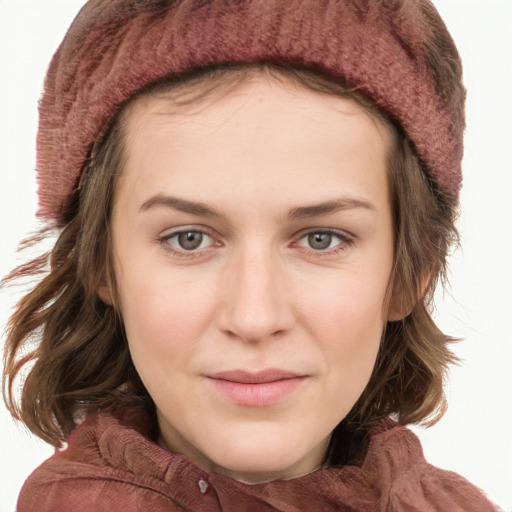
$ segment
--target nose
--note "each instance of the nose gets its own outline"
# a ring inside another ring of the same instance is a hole
[[[283,263],[269,251],[250,249],[233,258],[228,267],[222,292],[223,302],[219,316],[219,326],[221,330],[229,335],[251,343],[256,343],[272,337],[282,335],[290,331],[294,323],[294,309]]]

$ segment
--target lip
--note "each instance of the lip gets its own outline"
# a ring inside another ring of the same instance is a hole
[[[278,369],[270,369],[252,373],[242,370],[225,371],[205,376],[217,392],[235,404],[248,407],[267,407],[276,404],[295,391],[306,380],[308,376],[282,370]]]

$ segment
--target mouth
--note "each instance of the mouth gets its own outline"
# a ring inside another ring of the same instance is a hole
[[[242,370],[229,371],[206,375],[206,377],[213,387],[221,396],[238,405],[248,407],[267,407],[278,403],[282,401],[300,387],[306,380],[309,376],[277,369],[269,369],[257,372],[249,372]]]

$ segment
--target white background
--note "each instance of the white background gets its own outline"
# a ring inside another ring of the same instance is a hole
[[[439,293],[437,304],[439,325],[448,333],[464,339],[455,349],[464,362],[462,366],[453,369],[447,388],[450,407],[442,421],[430,430],[418,429],[428,460],[434,464],[460,473],[485,490],[491,498],[507,512],[512,512],[512,164],[512,0],[434,0],[457,43],[463,59],[468,92],[466,146],[462,200],[462,214],[459,225],[463,238],[462,248],[452,258],[451,290],[449,294]],[[4,275],[22,260],[15,255],[17,243],[36,226],[34,219],[36,199],[34,142],[37,124],[37,103],[46,66],[83,0],[0,0],[0,275]],[[14,512],[16,496],[25,478],[52,450],[9,419],[4,408],[0,404],[0,512]],[[19,296],[5,290],[0,293],[0,326],[5,326],[10,308]]]

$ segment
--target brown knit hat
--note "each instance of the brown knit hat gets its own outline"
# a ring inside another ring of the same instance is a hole
[[[40,105],[40,121],[37,142],[37,162],[40,207],[37,215],[47,220],[59,218],[76,186],[94,143],[100,139],[109,121],[127,99],[142,87],[163,77],[214,64],[268,61],[315,69],[335,77],[340,77],[366,94],[401,126],[413,144],[429,175],[443,196],[456,203],[461,183],[465,98],[460,60],[453,42],[437,12],[429,0],[90,0],[79,13],[50,64]]]

